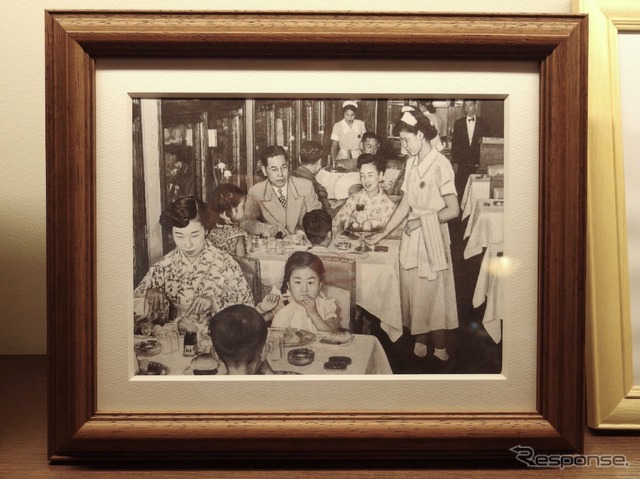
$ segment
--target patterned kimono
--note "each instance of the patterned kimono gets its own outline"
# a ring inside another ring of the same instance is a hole
[[[253,297],[248,284],[237,262],[228,254],[214,247],[209,240],[206,240],[204,249],[198,258],[192,263],[176,248],[154,264],[136,288],[134,294],[138,296],[144,295],[147,290],[154,288],[159,289],[170,304],[178,313],[186,311],[196,297],[208,297],[213,299],[212,315],[221,310],[231,305],[240,304],[254,305]],[[207,318],[200,318],[199,322],[204,322]]]
[[[350,196],[340,210],[333,220],[333,227],[339,231],[344,229],[345,225],[349,223],[356,209],[356,205],[364,205],[364,210],[369,221],[372,221],[373,226],[384,226],[394,212],[396,205],[380,188],[377,195],[371,199],[364,189]]]
[[[207,237],[211,242],[213,246],[231,255],[235,255],[237,242],[240,237],[249,235],[246,231],[232,224],[227,224],[223,225],[218,225],[213,228]]]

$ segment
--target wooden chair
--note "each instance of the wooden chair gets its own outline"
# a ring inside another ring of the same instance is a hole
[[[260,261],[255,258],[233,256],[233,257],[239,265],[251,289],[256,304],[262,301],[262,283]]]
[[[356,264],[354,259],[335,256],[322,256],[322,260],[325,267],[325,283],[323,289],[327,297],[335,300],[338,307],[341,320],[341,327],[354,331],[356,322]]]

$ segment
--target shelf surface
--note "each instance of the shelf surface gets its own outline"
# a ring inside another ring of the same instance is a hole
[[[0,356],[0,478],[14,479],[81,478],[103,479],[118,478],[209,478],[266,479],[277,475],[280,479],[301,478],[309,479],[318,478],[334,479],[347,476],[351,479],[378,477],[405,479],[426,478],[462,478],[466,477],[499,479],[517,477],[523,479],[535,477],[588,478],[640,478],[640,435],[636,433],[596,433],[586,430],[585,454],[625,455],[630,465],[625,468],[598,468],[534,469],[518,468],[515,462],[502,469],[493,464],[480,464],[462,469],[457,463],[417,464],[398,464],[391,467],[358,467],[348,464],[314,464],[304,466],[293,462],[265,466],[244,464],[221,466],[217,464],[188,464],[147,466],[136,463],[77,465],[49,465],[46,454],[46,385],[47,365],[45,356]]]

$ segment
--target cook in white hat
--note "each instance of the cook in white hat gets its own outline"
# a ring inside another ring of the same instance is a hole
[[[331,137],[332,142],[331,153],[333,163],[343,167],[350,171],[355,171],[356,161],[361,152],[361,146],[362,136],[366,131],[366,127],[363,121],[356,119],[356,115],[358,108],[356,100],[346,100],[342,103],[343,115],[343,119],[334,125]]]

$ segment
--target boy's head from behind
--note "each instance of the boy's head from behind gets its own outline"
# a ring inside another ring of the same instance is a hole
[[[332,218],[327,212],[321,209],[317,209],[306,213],[303,218],[303,228],[308,239],[312,245],[328,245],[331,239],[332,223]]]
[[[247,373],[254,374],[256,369],[260,365],[267,336],[267,328],[264,318],[252,307],[241,304],[230,306],[216,313],[211,319],[209,325],[209,330],[214,350],[230,371],[247,367]]]

